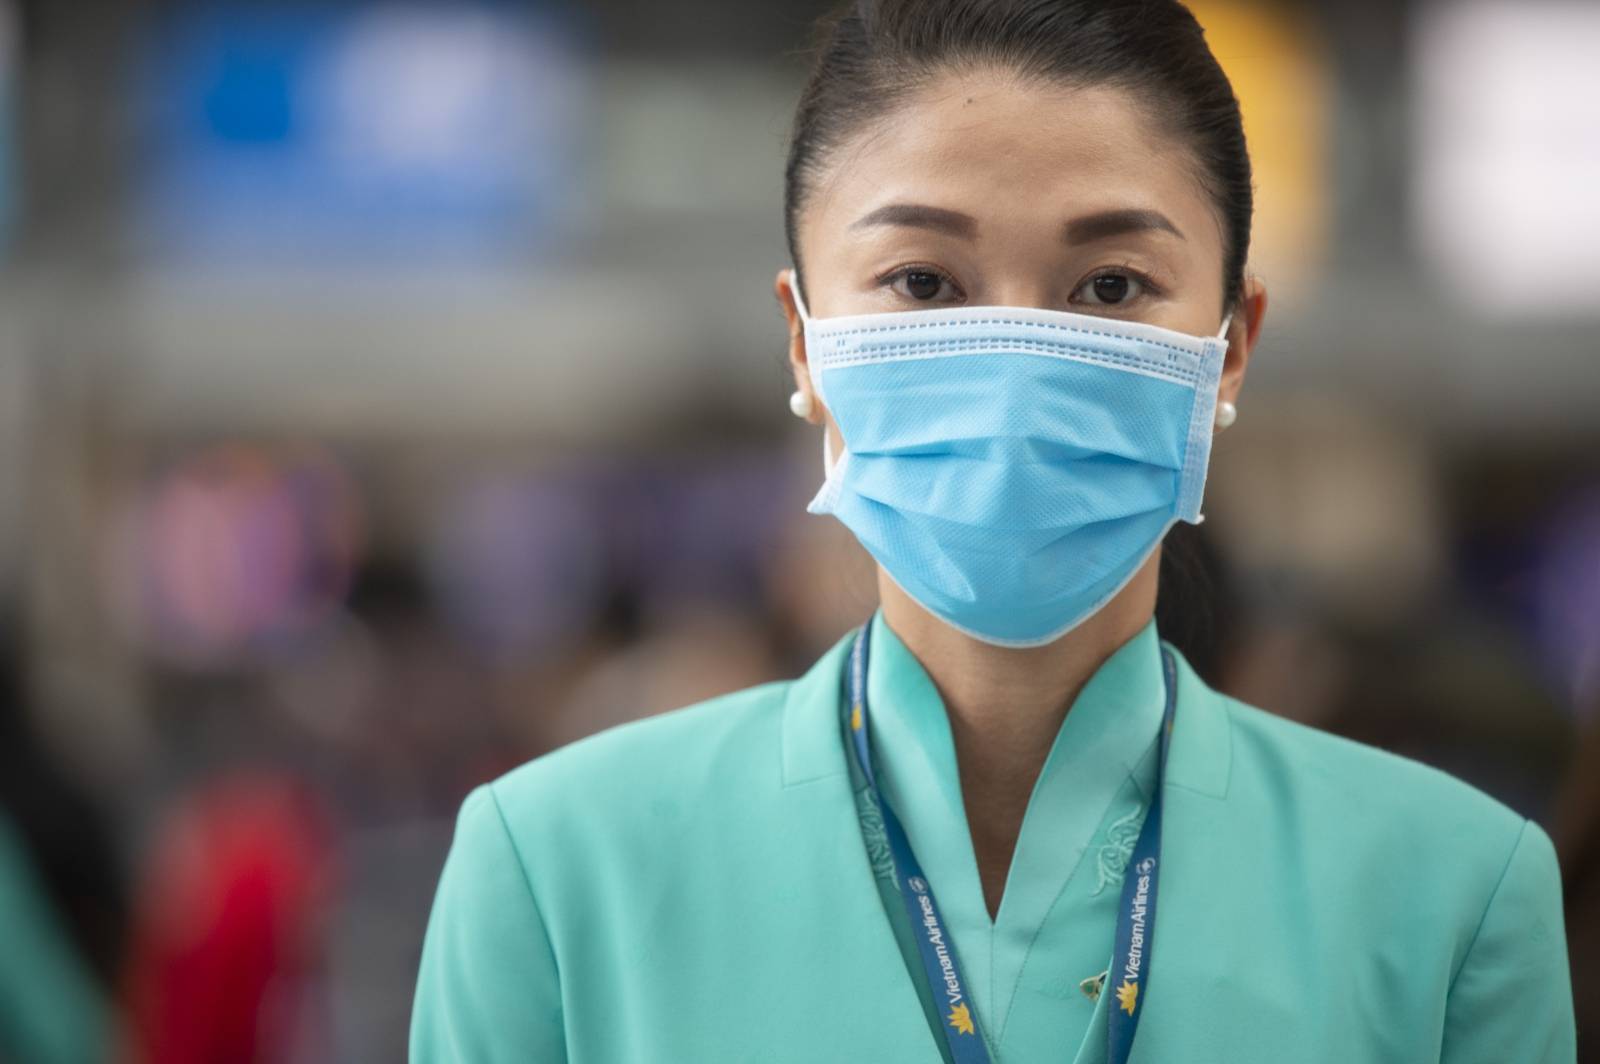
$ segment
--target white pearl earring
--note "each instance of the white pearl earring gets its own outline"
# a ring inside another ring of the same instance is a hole
[[[1232,402],[1220,401],[1215,412],[1215,424],[1218,429],[1226,429],[1236,422],[1238,414],[1237,407]]]
[[[789,406],[794,416],[803,419],[809,418],[813,410],[812,397],[808,391],[797,389],[791,395],[789,399]]]

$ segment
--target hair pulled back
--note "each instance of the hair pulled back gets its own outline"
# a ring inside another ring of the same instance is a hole
[[[812,71],[795,113],[785,174],[785,227],[791,261],[803,273],[797,245],[797,220],[831,153],[869,123],[898,107],[936,75],[953,69],[990,66],[1074,86],[1113,86],[1129,90],[1192,153],[1203,188],[1213,200],[1224,236],[1224,307],[1234,307],[1242,289],[1252,214],[1251,169],[1237,99],[1191,11],[1176,0],[860,0],[822,20]]]

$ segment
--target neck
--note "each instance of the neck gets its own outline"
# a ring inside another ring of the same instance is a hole
[[[1074,629],[1048,645],[1028,648],[996,647],[958,631],[920,607],[880,570],[879,589],[885,621],[923,666],[939,691],[948,717],[957,758],[964,806],[992,919],[996,913],[1028,800],[1064,719],[1085,683],[1116,650],[1138,634],[1154,613],[1158,550],[1116,597]]]

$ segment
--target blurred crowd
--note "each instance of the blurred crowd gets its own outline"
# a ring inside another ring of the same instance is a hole
[[[0,3],[0,943],[0,1062],[401,1061],[423,928],[460,799],[476,784],[590,732],[800,671],[875,608],[874,567],[841,526],[803,511],[821,476],[820,444],[787,415],[782,325],[768,288],[783,259],[778,200],[784,130],[803,68],[797,52],[820,5],[456,2],[45,4]],[[1275,295],[1239,419],[1213,453],[1204,525],[1175,528],[1164,556],[1158,623],[1211,683],[1248,703],[1445,768],[1550,828],[1562,856],[1583,1059],[1600,1060],[1600,387],[1592,336],[1600,318],[1600,122],[1575,102],[1600,98],[1595,65],[1546,58],[1600,51],[1600,13],[1558,0],[1235,2],[1194,4],[1241,92],[1262,190],[1256,263]],[[1550,68],[1563,83],[1526,108],[1525,73]]]

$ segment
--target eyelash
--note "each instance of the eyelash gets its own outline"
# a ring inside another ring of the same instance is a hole
[[[1164,290],[1145,273],[1125,264],[1117,266],[1098,269],[1083,278],[1073,289],[1074,293],[1103,276],[1125,276],[1136,282],[1142,290],[1141,296],[1157,297],[1164,294]],[[948,272],[930,264],[913,263],[895,268],[875,279],[880,287],[891,288],[895,282],[913,273],[929,273],[935,275],[964,297],[961,287]],[[1122,304],[1101,304],[1108,307],[1116,307]]]
[[[1074,293],[1098,279],[1107,276],[1124,276],[1136,282],[1141,290],[1139,298],[1152,297],[1159,297],[1165,294],[1164,289],[1151,279],[1148,274],[1124,264],[1118,266],[1102,268],[1094,271],[1083,279],[1074,289]],[[1101,304],[1115,309],[1126,304]]]
[[[940,278],[942,282],[947,283],[964,298],[965,294],[959,285],[949,273],[935,266],[915,263],[898,267],[878,277],[875,282],[881,287],[892,288],[895,282],[913,273],[930,273]]]

